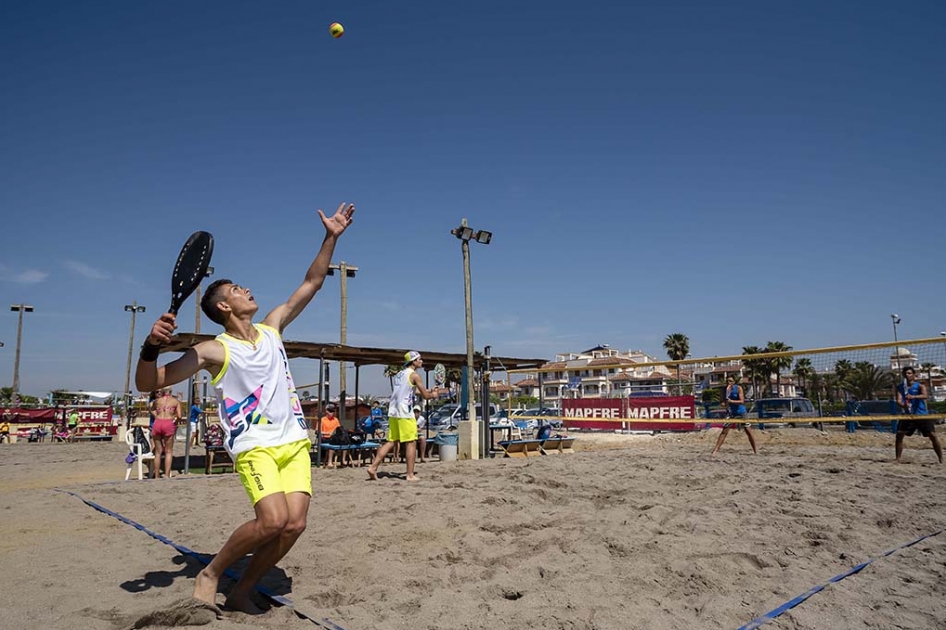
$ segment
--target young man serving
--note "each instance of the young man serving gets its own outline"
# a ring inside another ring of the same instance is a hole
[[[141,392],[159,389],[186,380],[202,369],[209,371],[218,400],[219,417],[225,434],[224,442],[254,508],[255,518],[237,527],[211,563],[196,576],[194,597],[214,606],[220,576],[230,565],[252,551],[252,558],[242,576],[225,601],[227,607],[252,614],[261,612],[249,598],[255,583],[287,553],[305,529],[311,491],[308,427],[295,389],[281,337],[283,330],[302,312],[323,284],[337,240],[351,223],[355,207],[343,202],[331,218],[318,211],[325,230],[324,240],[302,283],[284,304],[277,306],[257,325],[252,321],[259,308],[249,290],[228,280],[217,280],[208,287],[200,306],[207,316],[226,330],[214,340],[202,342],[187,350],[182,357],[159,368],[156,363],[162,345],[168,343],[176,327],[175,316],[165,312],[154,325],[143,346],[136,370],[136,385]]]

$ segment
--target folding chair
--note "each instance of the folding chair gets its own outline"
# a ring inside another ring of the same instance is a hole
[[[136,427],[140,432],[140,438],[136,440],[136,431],[132,429],[125,432],[125,441],[129,448],[129,453],[126,457],[127,466],[125,480],[129,480],[134,463],[137,462],[138,472],[138,480],[143,480],[143,460],[149,460],[153,461],[155,457],[152,447],[149,433],[147,429]],[[143,438],[143,442],[139,440]]]

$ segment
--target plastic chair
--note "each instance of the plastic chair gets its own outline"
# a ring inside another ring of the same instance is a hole
[[[143,480],[143,460],[154,460],[155,456],[152,447],[149,433],[147,429],[142,428],[141,430],[147,442],[148,452],[143,452],[143,445],[135,440],[135,432],[132,430],[127,430],[125,434],[125,441],[129,448],[129,454],[126,458],[127,465],[125,480],[129,480],[134,463],[137,462],[138,472],[138,480]]]

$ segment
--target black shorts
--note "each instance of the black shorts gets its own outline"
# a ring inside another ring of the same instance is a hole
[[[912,436],[917,430],[923,437],[929,437],[934,431],[934,424],[933,420],[901,420],[898,424],[897,433]]]

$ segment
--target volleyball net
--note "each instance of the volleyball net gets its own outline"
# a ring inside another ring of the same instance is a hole
[[[620,353],[608,348],[571,355],[562,355],[537,369],[508,371],[506,380],[511,389],[532,393],[543,410],[540,415],[519,415],[513,419],[560,420],[569,428],[676,430],[703,428],[709,423],[726,420],[728,409],[723,401],[729,378],[743,387],[749,422],[788,423],[838,423],[858,421],[886,422],[910,419],[914,413],[926,411],[927,419],[946,419],[946,336],[932,338],[812,349],[769,352],[748,346],[742,355],[669,361],[638,360],[644,353]],[[903,386],[905,369],[909,367],[917,384],[910,390],[927,396],[912,409],[904,408],[897,388]]]

